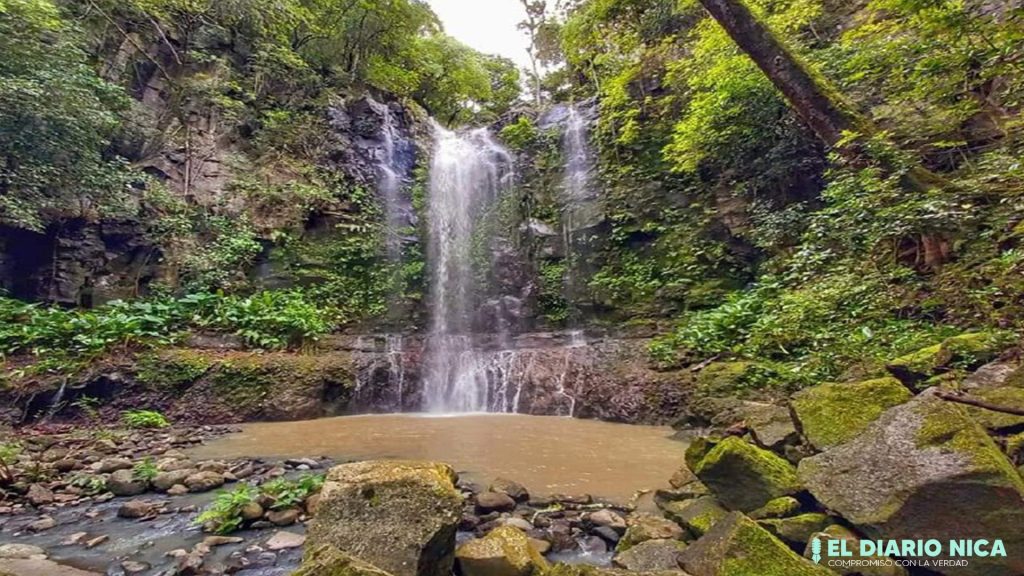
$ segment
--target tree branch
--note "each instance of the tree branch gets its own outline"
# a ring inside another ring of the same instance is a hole
[[[1024,416],[1024,409],[993,404],[986,401],[959,393],[939,390],[935,392],[935,396],[943,400],[977,407],[996,412],[1020,416]]]

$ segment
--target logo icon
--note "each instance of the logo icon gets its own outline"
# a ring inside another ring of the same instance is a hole
[[[812,555],[811,557],[812,561],[816,564],[820,563],[821,557],[821,545],[820,541],[818,537],[814,537],[811,542],[811,551]]]

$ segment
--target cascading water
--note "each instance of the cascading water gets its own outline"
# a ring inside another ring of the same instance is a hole
[[[510,390],[511,366],[514,354],[508,353],[483,353],[475,349],[473,341],[474,317],[481,296],[476,287],[481,262],[474,263],[474,243],[488,240],[480,237],[485,213],[512,183],[512,159],[508,152],[494,141],[487,129],[456,133],[435,125],[435,144],[429,183],[429,239],[428,260],[431,264],[431,306],[432,319],[424,377],[424,405],[429,412],[515,412],[516,394]]]
[[[590,225],[597,197],[591,185],[591,173],[593,166],[588,143],[589,122],[575,105],[570,105],[568,109],[565,128],[562,141],[563,156],[565,160],[563,182],[562,232],[567,266],[564,279],[565,295],[570,301],[578,301],[579,284],[584,267],[582,260],[584,255],[578,248],[580,241],[575,234]]]
[[[387,106],[383,106],[383,120],[381,128],[382,144],[377,164],[378,174],[378,187],[383,198],[386,210],[386,244],[389,261],[400,262],[402,258],[402,232],[409,222],[409,212],[404,205],[402,194],[403,168],[398,160],[397,147],[400,143],[404,143],[393,115]]]

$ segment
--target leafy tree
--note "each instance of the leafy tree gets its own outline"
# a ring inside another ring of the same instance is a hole
[[[77,45],[78,31],[62,18],[56,6],[48,0],[4,0],[0,5],[0,134],[0,223],[40,231],[53,219],[95,215],[99,211],[125,205],[123,198],[128,194],[129,173],[121,162],[107,152],[119,126],[120,114],[128,103],[121,89],[100,79],[89,66],[87,56]]]

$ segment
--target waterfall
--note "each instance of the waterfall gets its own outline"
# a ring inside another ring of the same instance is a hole
[[[512,354],[485,354],[474,349],[473,334],[475,315],[483,295],[476,289],[482,266],[490,266],[491,262],[474,262],[474,247],[482,242],[484,251],[489,250],[484,223],[486,212],[510,185],[512,178],[512,159],[508,152],[497,144],[485,128],[461,133],[452,132],[435,124],[435,144],[429,183],[429,231],[428,260],[431,266],[431,294],[429,302],[432,317],[428,341],[424,380],[424,407],[431,412],[515,411],[515,403],[509,400]]]
[[[575,105],[569,105],[562,143],[564,160],[562,232],[567,266],[564,281],[564,295],[570,302],[577,301],[579,277],[583,268],[582,255],[577,247],[578,239],[573,236],[576,232],[589,226],[594,210],[596,195],[592,188],[590,176],[593,165],[588,144],[588,122]]]
[[[384,199],[386,223],[386,245],[389,262],[402,262],[402,241],[401,232],[409,223],[409,211],[404,205],[402,194],[403,169],[398,160],[396,149],[398,144],[405,144],[389,107],[384,105],[382,110],[383,118],[381,129],[382,147],[377,161],[378,179],[378,189]]]

